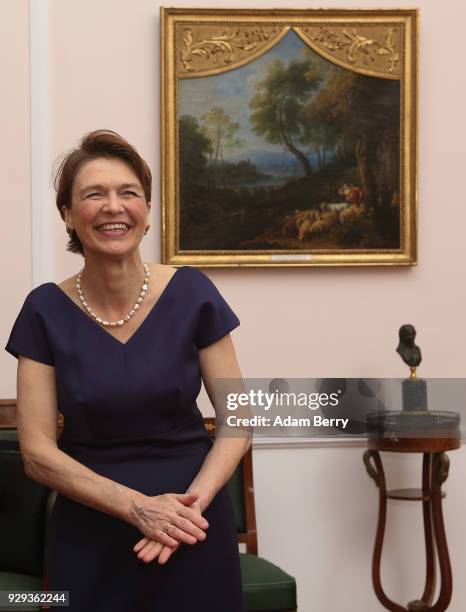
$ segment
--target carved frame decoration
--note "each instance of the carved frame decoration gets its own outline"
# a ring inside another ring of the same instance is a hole
[[[189,9],[161,8],[161,181],[162,203],[162,262],[174,265],[191,264],[200,267],[270,267],[413,265],[417,264],[418,188],[418,9],[317,10]],[[399,144],[399,248],[266,249],[180,249],[179,168],[178,116],[180,81],[221,74],[248,64],[274,48],[291,31],[322,58],[353,73],[400,82]]]

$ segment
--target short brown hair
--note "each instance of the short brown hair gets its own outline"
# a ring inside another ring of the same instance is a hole
[[[71,208],[71,197],[74,181],[79,170],[83,163],[100,158],[119,158],[131,166],[142,185],[146,202],[151,202],[152,175],[147,164],[140,156],[135,148],[114,131],[101,129],[86,134],[81,140],[79,146],[68,153],[60,163],[54,179],[54,185],[56,192],[56,205],[63,220],[65,219],[62,207]],[[82,244],[73,228],[66,248],[69,252],[84,254]]]

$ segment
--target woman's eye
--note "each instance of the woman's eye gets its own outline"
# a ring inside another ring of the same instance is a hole
[[[127,190],[123,192],[123,195],[129,195],[135,197],[137,197],[138,193],[137,195],[136,193],[132,191]]]
[[[93,198],[100,197],[101,195],[101,194],[97,192],[94,192],[89,194],[85,197],[89,198]]]

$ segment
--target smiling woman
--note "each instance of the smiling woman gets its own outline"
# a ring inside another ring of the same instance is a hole
[[[131,166],[121,159],[104,157],[88,161],[77,170],[71,191],[71,206],[63,205],[62,208],[67,228],[72,231],[79,241],[83,250],[101,247],[101,241],[96,246],[96,239],[123,237],[131,237],[135,246],[139,244],[147,225],[150,204],[146,199],[143,188]],[[112,217],[110,222],[108,216]],[[126,243],[123,248],[127,248]]]
[[[208,277],[200,271],[184,265],[178,269],[152,262],[142,262],[139,247],[149,221],[151,174],[134,148],[114,132],[100,131],[85,135],[79,148],[71,152],[61,165],[56,182],[58,208],[71,236],[68,249],[84,256],[85,265],[79,273],[59,283],[47,282],[29,292],[14,325],[5,349],[19,359],[17,417],[19,438],[27,475],[58,492],[48,531],[47,583],[51,591],[69,590],[72,612],[187,612],[242,612],[241,575],[232,506],[225,485],[249,446],[249,440],[220,437],[212,444],[196,401],[203,381],[212,401],[217,378],[242,378],[229,334],[240,322]],[[63,434],[56,440],[58,408],[64,417]]]
[[[72,252],[84,254],[84,245],[86,227],[79,223],[83,206],[79,204],[87,202],[85,220],[89,222],[101,209],[103,201],[107,204],[107,212],[115,211],[117,217],[112,223],[125,223],[126,229],[104,228],[109,219],[98,221],[91,227],[102,235],[111,237],[126,236],[133,227],[130,219],[120,218],[119,207],[123,201],[130,204],[129,210],[143,217],[148,215],[150,208],[152,179],[150,169],[134,148],[117,134],[107,130],[99,130],[88,134],[82,139],[80,147],[69,153],[60,166],[55,179],[55,187],[57,191],[56,204],[61,215],[67,226],[67,231],[71,238],[66,248]],[[145,223],[144,234],[149,229]],[[88,204],[93,202],[97,203],[93,207]]]

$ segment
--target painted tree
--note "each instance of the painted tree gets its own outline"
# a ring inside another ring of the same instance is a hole
[[[287,66],[280,60],[275,60],[269,67],[266,77],[256,85],[256,94],[249,103],[252,111],[251,118],[254,132],[265,137],[268,142],[280,144],[299,160],[307,177],[314,175],[311,164],[302,145],[309,144],[310,133],[304,114],[304,108],[311,94],[317,90],[323,79],[313,65],[312,60],[298,61],[291,61]]]
[[[334,150],[338,142],[338,135],[332,127],[324,122],[320,121],[313,109],[312,104],[304,106],[303,113],[303,128],[304,134],[303,141],[307,143],[314,152],[317,159],[319,170],[323,169],[327,163],[328,159],[328,153]]]
[[[367,203],[376,206],[391,199],[398,190],[398,166],[397,161],[399,153],[398,141],[399,123],[399,81],[365,76],[335,67],[330,73],[324,84],[309,105],[307,113],[312,115],[318,122],[325,125],[337,136],[335,146],[342,159],[356,159],[362,187],[365,194]]]
[[[220,175],[220,179],[225,183],[225,177],[220,167],[220,173],[218,167],[223,162],[225,151],[232,150],[240,145],[240,141],[237,137],[237,133],[240,128],[240,124],[232,120],[220,106],[213,106],[209,111],[201,116],[202,124],[202,131],[212,144],[210,155],[210,164],[209,181],[211,187],[215,187],[215,179],[216,175]]]
[[[328,122],[324,121],[316,108],[315,101],[319,94],[319,92],[326,84],[333,74],[334,70],[339,68],[329,62],[322,59],[316,59],[315,52],[308,48],[303,48],[302,51],[303,56],[309,59],[309,66],[304,75],[305,79],[312,82],[318,77],[320,80],[318,90],[306,99],[304,103],[302,113],[304,134],[303,139],[314,152],[318,162],[319,169],[321,169],[327,164],[328,158],[328,154],[335,151],[339,141],[339,136],[332,125]]]
[[[203,132],[206,134],[212,143],[211,161],[215,164],[218,160],[222,160],[226,150],[234,149],[235,147],[239,146],[240,142],[236,135],[237,132],[240,128],[240,124],[231,120],[231,119],[220,106],[213,106],[209,111],[201,116]]]
[[[198,120],[194,117],[190,115],[182,115],[179,121],[179,149],[180,171],[180,181],[182,190],[186,186],[201,182],[206,180],[206,171],[208,160],[212,151],[212,144],[208,138],[201,131]]]

